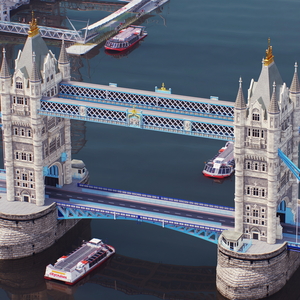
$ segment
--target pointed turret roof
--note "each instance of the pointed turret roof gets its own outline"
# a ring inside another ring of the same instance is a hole
[[[60,54],[58,61],[58,63],[63,64],[68,64],[69,62],[68,56],[65,48],[64,40],[62,40],[62,42]]]
[[[269,109],[268,107],[268,112],[274,114],[279,113],[279,109],[278,102],[276,95],[276,85],[274,81],[273,85],[273,89],[272,96],[270,102]]]
[[[39,30],[37,26],[37,21],[34,17],[30,23],[30,29],[28,32],[28,37],[26,41],[23,49],[16,60],[16,64],[15,69],[20,69],[26,78],[29,78],[32,73],[33,63],[32,65],[32,60],[27,58],[31,58],[34,52],[35,54],[35,60],[37,72],[41,73],[40,72],[42,69],[42,64],[45,58],[50,52],[45,42],[39,33]]]
[[[300,91],[300,87],[298,75],[297,70],[297,62],[295,62],[295,70],[293,78],[290,89],[290,92],[295,93],[299,93]]]
[[[39,73],[37,69],[35,58],[36,58],[35,52],[33,52],[32,59],[32,69],[30,77],[30,82],[38,82],[42,81],[40,79]]]
[[[251,101],[259,101],[261,105],[265,108],[269,107],[270,103],[270,100],[272,96],[272,88],[274,81],[276,85],[279,88],[283,83],[282,79],[276,65],[274,61],[274,57],[272,51],[272,46],[270,46],[270,38],[268,44],[268,48],[266,51],[266,56],[262,62],[262,69],[258,81],[253,84],[253,88],[251,92]],[[277,96],[276,94],[277,100],[279,97],[279,89],[276,89]]]
[[[3,56],[1,68],[0,74],[0,78],[10,78],[10,74],[9,69],[6,58],[6,52],[4,47],[3,50]]]
[[[245,109],[246,107],[246,106],[243,93],[242,86],[242,79],[240,76],[239,83],[239,88],[235,103],[235,108],[238,109]]]

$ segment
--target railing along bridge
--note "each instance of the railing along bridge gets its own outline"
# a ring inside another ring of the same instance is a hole
[[[233,119],[233,102],[176,95],[157,92],[153,92],[110,86],[91,84],[76,82],[69,82],[60,84],[58,97],[43,97],[39,114],[73,119],[124,126],[189,135],[224,140],[234,140]]]

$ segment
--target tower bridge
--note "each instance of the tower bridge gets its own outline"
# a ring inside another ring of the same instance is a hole
[[[108,86],[85,84],[70,81],[70,64],[63,42],[58,61],[47,47],[41,36],[35,18],[31,23],[23,50],[18,53],[14,73],[10,74],[4,50],[0,76],[0,85],[5,173],[6,178],[0,205],[0,240],[0,258],[18,258],[42,251],[83,218],[105,218],[134,220],[152,223],[206,239],[218,243],[217,287],[222,294],[231,299],[258,299],[274,293],[283,286],[300,264],[300,255],[290,250],[299,250],[298,235],[298,181],[292,174],[297,175],[300,117],[300,86],[296,66],[290,89],[283,81],[275,64],[271,45],[269,43],[258,81],[251,81],[246,104],[241,79],[234,107],[228,102],[175,95],[164,88],[151,92],[122,88],[112,84]],[[234,139],[235,173],[235,199],[234,222],[232,218],[233,210],[180,200],[79,185],[82,191],[74,189],[75,176],[85,173],[84,167],[78,167],[78,174],[72,174],[70,119],[80,120],[219,139]],[[286,224],[295,225],[295,243],[288,245],[284,236]],[[251,295],[245,293],[244,286],[251,289]]]

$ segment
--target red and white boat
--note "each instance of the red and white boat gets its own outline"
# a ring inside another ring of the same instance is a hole
[[[115,249],[111,246],[104,244],[101,239],[93,238],[89,242],[85,242],[77,249],[69,255],[60,257],[54,265],[50,264],[46,267],[44,278],[49,280],[53,279],[61,281],[69,285],[73,285],[88,274],[97,267],[99,266],[111,256],[115,253]]]
[[[131,47],[147,36],[147,33],[144,26],[138,26],[132,25],[122,30],[115,36],[107,40],[104,47],[106,50],[117,51],[123,51],[130,48]]]
[[[220,149],[218,154],[213,158],[206,163],[203,172],[204,175],[208,177],[217,178],[221,179],[224,178],[229,177],[234,171],[235,164],[234,157],[234,143],[230,141],[228,141],[225,145],[225,146]]]

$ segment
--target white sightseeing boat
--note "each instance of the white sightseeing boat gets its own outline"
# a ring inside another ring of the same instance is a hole
[[[220,149],[218,154],[213,158],[206,163],[203,172],[204,175],[208,177],[217,178],[221,179],[224,178],[229,177],[234,171],[235,164],[234,157],[234,143],[230,141],[228,141],[225,145],[225,146]]]
[[[69,285],[73,285],[105,261],[111,256],[115,253],[115,249],[111,246],[103,243],[101,239],[93,238],[89,242],[85,242],[77,249],[69,255],[60,257],[54,265],[50,264],[46,267],[44,278],[50,280],[55,279],[63,282]]]

